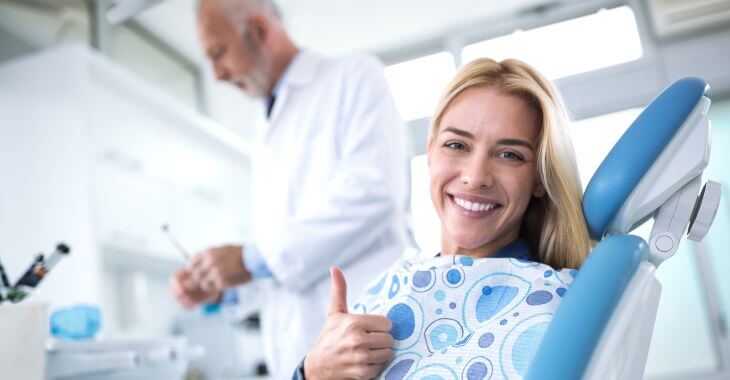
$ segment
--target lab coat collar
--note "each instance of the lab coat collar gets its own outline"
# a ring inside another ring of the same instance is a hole
[[[275,84],[272,90],[272,94],[277,98],[274,104],[268,119],[269,124],[274,123],[282,106],[286,103],[290,87],[305,86],[313,81],[316,71],[319,58],[316,54],[305,50],[300,50],[294,57]]]
[[[282,87],[289,86],[305,86],[313,80],[318,61],[317,55],[311,52],[304,50],[300,50],[294,57],[287,67],[277,83],[274,87],[274,94],[278,94]]]

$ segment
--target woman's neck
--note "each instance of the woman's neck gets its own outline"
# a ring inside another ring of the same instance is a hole
[[[442,230],[441,255],[459,255],[468,256],[474,258],[485,258],[492,257],[497,252],[504,247],[518,239],[519,235],[519,230],[514,230],[481,246],[474,248],[468,248],[462,247],[447,235],[449,234]]]

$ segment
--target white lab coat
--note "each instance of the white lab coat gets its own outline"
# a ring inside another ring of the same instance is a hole
[[[275,379],[290,378],[296,366],[316,340],[325,321],[331,290],[329,267],[335,265],[342,267],[347,280],[349,302],[354,301],[371,279],[392,264],[413,241],[408,225],[410,205],[409,147],[403,123],[396,109],[383,74],[383,67],[376,59],[363,55],[344,58],[326,58],[303,50],[298,54],[281,79],[271,116],[257,134],[252,162],[255,241],[273,274],[273,280],[264,286],[261,320],[267,363]]]

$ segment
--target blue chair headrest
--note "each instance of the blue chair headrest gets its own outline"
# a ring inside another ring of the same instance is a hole
[[[625,202],[692,112],[702,97],[709,94],[709,85],[701,78],[689,77],[675,82],[656,97],[637,118],[619,140],[598,168],[588,185],[584,195],[583,208],[590,236],[595,240],[600,240]]]

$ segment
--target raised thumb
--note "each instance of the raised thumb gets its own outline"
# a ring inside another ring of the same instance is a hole
[[[328,315],[340,313],[346,313],[348,312],[346,296],[346,281],[344,276],[340,269],[334,266],[330,268],[332,284],[331,303],[329,308]]]

